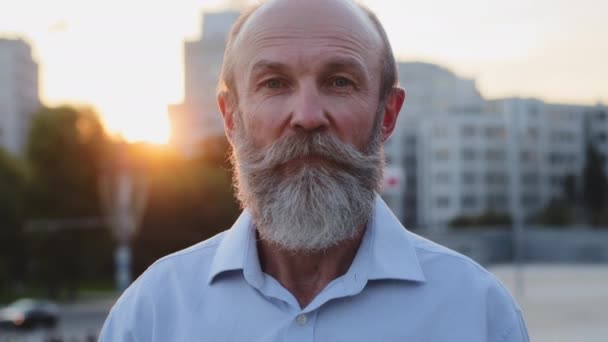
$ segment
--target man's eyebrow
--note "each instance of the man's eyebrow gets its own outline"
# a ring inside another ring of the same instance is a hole
[[[262,59],[253,64],[251,68],[251,75],[256,75],[263,72],[273,71],[276,72],[284,72],[288,69],[287,65],[280,62],[273,61]]]
[[[323,72],[330,72],[342,70],[349,71],[354,73],[358,76],[363,76],[365,73],[365,69],[362,63],[357,60],[357,59],[345,57],[338,57],[328,60],[322,67]]]

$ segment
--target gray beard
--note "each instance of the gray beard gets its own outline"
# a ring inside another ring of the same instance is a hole
[[[343,143],[331,133],[321,132],[298,132],[282,139],[265,148],[258,148],[242,127],[242,121],[237,118],[232,161],[235,166],[235,182],[238,198],[242,206],[250,209],[257,230],[261,238],[272,242],[285,250],[311,252],[324,250],[346,240],[354,238],[370,217],[383,174],[384,158],[379,129],[375,127],[366,152],[361,152],[349,144]]]

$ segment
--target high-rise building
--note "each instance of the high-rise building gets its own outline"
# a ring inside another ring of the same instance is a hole
[[[0,39],[0,147],[16,155],[23,153],[29,132],[33,113],[37,111],[40,107],[38,83],[38,64],[33,60],[31,48],[26,42],[20,39]]]
[[[200,143],[207,138],[213,137],[224,136],[223,123],[216,102],[216,90],[223,58],[226,41],[231,27],[241,13],[237,11],[226,11],[214,13],[204,13],[202,21],[202,34],[199,40],[185,42],[184,48],[185,86],[184,103],[170,106],[169,110],[172,127],[172,143],[186,155],[196,154]]]

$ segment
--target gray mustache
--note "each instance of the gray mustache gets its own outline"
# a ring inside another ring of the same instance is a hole
[[[258,150],[258,154],[256,160],[252,160],[253,163],[269,168],[275,168],[285,164],[295,159],[313,157],[323,159],[333,164],[339,165],[344,167],[361,169],[369,166],[370,170],[381,161],[377,153],[364,153],[349,144],[344,143],[332,134],[323,132],[297,132],[278,141],[261,151]]]

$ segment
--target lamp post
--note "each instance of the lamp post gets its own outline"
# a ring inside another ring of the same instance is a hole
[[[125,148],[121,145],[118,161],[102,178],[100,191],[105,210],[106,223],[112,231],[117,243],[114,255],[116,288],[122,292],[129,286],[132,280],[131,267],[132,255],[130,243],[138,228],[144,211],[146,199],[146,187],[144,181],[136,175],[132,167],[128,165]]]
[[[520,109],[518,107],[517,112],[509,112],[511,115],[506,118],[509,123],[508,128],[508,135],[509,165],[508,170],[510,182],[509,192],[510,202],[510,209],[512,221],[513,251],[515,263],[515,293],[517,297],[523,297],[525,292],[524,273],[524,264],[525,260],[524,249],[525,236],[524,219],[524,215],[522,206],[521,187],[520,142],[521,137],[519,122]]]

